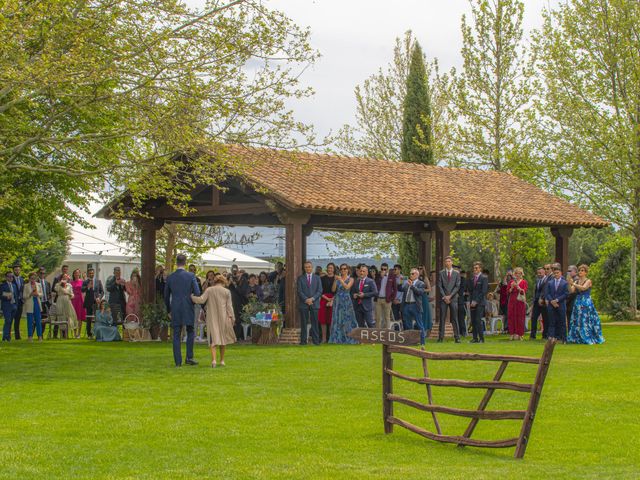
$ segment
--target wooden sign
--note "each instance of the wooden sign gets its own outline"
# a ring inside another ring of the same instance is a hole
[[[420,330],[409,330],[399,331],[388,329],[366,328],[354,328],[348,335],[361,343],[391,345],[416,345],[420,343]]]

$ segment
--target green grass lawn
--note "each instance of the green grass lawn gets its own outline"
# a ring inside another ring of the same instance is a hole
[[[524,461],[513,459],[513,449],[462,448],[430,441],[396,426],[393,435],[384,435],[381,412],[381,347],[377,345],[304,347],[235,345],[228,349],[227,368],[210,369],[206,347],[197,346],[198,367],[173,368],[170,344],[97,344],[88,340],[46,341],[42,344],[21,342],[0,345],[0,478],[296,478],[456,478],[463,479],[526,478],[640,478],[640,349],[638,345],[640,326],[606,326],[604,332],[607,342],[601,346],[557,345]],[[511,342],[502,336],[483,345],[428,344],[432,351],[476,351],[540,356],[543,342]],[[440,362],[430,362],[431,375],[465,379],[490,379],[499,364],[491,362]],[[434,403],[473,409],[485,391],[434,387]],[[520,421],[481,421],[473,437],[493,439],[518,435]],[[497,393],[488,408],[526,408],[527,393]],[[397,405],[395,415],[432,430],[431,415]],[[523,365],[508,368],[504,380],[532,381],[536,367]],[[425,387],[395,380],[395,391],[425,402]],[[466,419],[440,415],[445,434],[462,434]],[[406,357],[395,360],[395,369],[412,375],[421,373],[420,360]]]

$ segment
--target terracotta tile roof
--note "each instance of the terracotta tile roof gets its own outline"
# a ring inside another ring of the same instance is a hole
[[[472,222],[503,222],[517,224],[584,227],[602,227],[610,225],[605,220],[510,174],[501,172],[462,169],[393,162],[380,160],[229,145],[228,154],[245,167],[243,175],[247,181],[266,190],[266,194],[288,207],[318,212],[334,212],[391,217],[418,217],[428,219],[453,219]],[[517,208],[511,205],[518,201]]]

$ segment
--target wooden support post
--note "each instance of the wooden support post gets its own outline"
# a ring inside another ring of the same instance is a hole
[[[550,364],[556,340],[548,340],[541,358],[534,383],[532,387],[531,396],[525,417],[523,421],[521,432],[519,437],[514,456],[517,458],[523,458],[529,440],[532,427],[544,383]]]
[[[309,216],[280,212],[278,216],[283,224],[285,224],[286,238],[286,249],[285,253],[286,265],[285,288],[285,323],[288,328],[299,328],[300,322],[298,316],[297,300],[296,281],[302,272],[303,260],[303,226],[309,221]]]
[[[437,222],[433,222],[433,226],[435,231],[436,243],[436,260],[435,269],[437,272],[444,268],[444,261],[445,257],[450,255],[450,232],[455,229],[456,225],[455,223]],[[434,325],[440,322],[440,305],[442,298],[437,283],[438,277],[436,273],[436,285],[432,286],[436,288],[436,319],[434,319]],[[439,328],[444,328],[444,326],[440,326]]]
[[[388,372],[388,370],[393,370],[393,361],[388,345],[384,344],[382,346],[382,363],[383,411],[384,430],[385,434],[393,433],[393,424],[389,422],[389,418],[393,416],[393,403],[389,396],[393,394],[392,376]]]
[[[135,225],[141,230],[141,275],[142,283],[141,287],[142,291],[142,303],[147,304],[155,302],[155,278],[156,256],[156,233],[162,226],[164,222],[160,220],[145,219],[135,220]]]
[[[566,274],[569,264],[569,239],[573,232],[573,228],[552,228],[551,232],[555,238],[555,259],[562,267],[562,272]]]
[[[424,265],[427,271],[426,273],[429,274],[432,269],[432,233],[430,231],[419,233],[418,247],[418,251],[419,265]]]

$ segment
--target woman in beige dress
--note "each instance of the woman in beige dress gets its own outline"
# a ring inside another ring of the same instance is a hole
[[[237,342],[233,327],[235,320],[230,291],[226,288],[227,282],[225,278],[221,275],[215,275],[213,287],[208,287],[201,296],[192,296],[192,301],[197,304],[205,304],[205,317],[208,341],[211,349],[212,361],[212,367],[216,368],[216,346],[220,346],[220,365],[224,366],[225,345]]]
[[[78,322],[76,313],[71,300],[74,298],[73,288],[70,281],[70,278],[66,273],[57,284],[55,290],[57,295],[56,304],[56,313],[57,317],[61,317],[67,320],[69,329],[74,330],[78,328]]]

